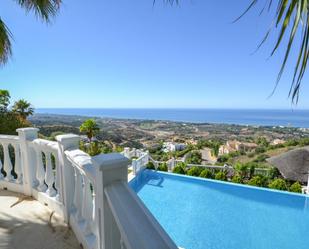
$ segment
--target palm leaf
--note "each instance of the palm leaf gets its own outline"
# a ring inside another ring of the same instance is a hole
[[[20,6],[24,8],[28,11],[34,11],[34,12],[38,17],[47,22],[51,21],[51,17],[54,17],[58,11],[61,1],[62,0],[14,0],[17,1]]]
[[[9,58],[12,54],[11,41],[12,35],[10,31],[0,17],[0,65],[6,64]]]
[[[279,34],[277,40],[271,53],[271,57],[282,44],[285,37],[287,36],[287,45],[279,72],[277,78],[273,92],[275,91],[285,69],[292,47],[295,42],[294,39],[298,31],[302,31],[301,35],[300,48],[296,62],[288,96],[291,97],[292,103],[297,103],[298,101],[303,77],[305,73],[309,54],[308,38],[309,34],[309,27],[308,0],[281,0],[277,2],[277,9],[274,18],[274,22],[276,25],[271,27],[267,32],[262,41],[258,46],[258,50],[269,36],[270,33],[273,28],[279,29]],[[251,3],[244,13],[239,18],[235,19],[238,20],[254,6],[257,2],[257,0],[251,2]],[[293,24],[289,35],[286,35],[289,24]],[[270,6],[273,4],[273,0],[269,0],[269,5],[268,10],[270,10]],[[264,12],[265,5],[262,10]]]
[[[28,12],[33,11],[37,17],[41,19],[46,22],[50,22],[51,18],[56,15],[59,9],[62,0],[15,0],[18,4]],[[12,48],[11,44],[12,38],[12,34],[9,29],[0,17],[0,65],[3,65],[7,63],[9,59],[12,55]]]

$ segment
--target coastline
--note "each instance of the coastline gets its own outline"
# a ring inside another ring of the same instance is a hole
[[[309,110],[283,110],[250,109],[170,109],[151,109],[113,108],[38,108],[35,115],[42,115],[57,116],[61,115],[66,116],[74,116],[82,118],[89,117],[105,119],[125,120],[129,121],[172,122],[194,124],[205,124],[222,125],[222,124],[243,126],[262,127],[281,127],[304,128],[309,128]]]

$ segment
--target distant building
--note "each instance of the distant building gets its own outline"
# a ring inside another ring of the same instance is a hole
[[[236,140],[228,140],[225,145],[221,145],[219,149],[219,155],[227,154],[233,152],[237,151],[244,152],[250,151],[255,149],[257,146],[258,145],[254,143],[244,142],[240,142]]]
[[[271,146],[272,145],[284,144],[286,142],[284,140],[280,139],[275,139],[271,142]]]
[[[164,143],[163,144],[163,148],[162,148],[164,152],[168,152],[179,151],[184,150],[186,148],[186,144],[180,143],[166,142]]]

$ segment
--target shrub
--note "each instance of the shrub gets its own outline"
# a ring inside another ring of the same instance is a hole
[[[258,175],[259,176],[255,176],[251,178],[248,182],[248,185],[254,186],[263,187],[267,185],[267,179],[265,177]]]
[[[241,155],[241,152],[239,151],[235,151],[231,152],[228,154],[230,158],[233,158]]]
[[[231,180],[233,183],[242,183],[243,181],[243,180],[240,174],[236,173],[235,176],[234,174]]]
[[[297,146],[299,142],[295,139],[291,139],[287,141],[286,140],[285,146]]]
[[[277,169],[279,168],[273,167],[272,167],[269,172],[269,177],[272,179],[277,178],[280,174],[279,170]]]
[[[100,144],[96,141],[89,143],[89,145],[87,149],[87,153],[91,156],[99,155],[101,152],[99,145]]]
[[[309,145],[309,138],[302,138],[301,140],[300,138],[299,145],[301,146],[305,146]]]
[[[300,183],[298,182],[293,183],[290,187],[289,190],[289,191],[297,193],[301,193],[302,191],[302,187]]]
[[[175,166],[173,170],[173,173],[180,174],[185,174],[186,173],[183,167],[181,166]]]
[[[223,154],[225,155],[222,155],[217,158],[217,162],[222,163],[224,163],[228,161],[230,157],[228,154]]]
[[[269,183],[268,187],[273,189],[282,190],[288,190],[288,187],[286,181],[283,179],[278,178],[276,179],[275,179]]]
[[[213,174],[209,169],[205,169],[203,170],[202,170],[199,176],[205,178],[213,178]]]
[[[258,165],[256,164],[258,163],[253,162],[249,162],[245,164],[247,168],[247,173],[249,170],[249,178],[250,178],[254,175],[255,169]]]
[[[164,163],[162,164],[158,167],[159,172],[160,171],[166,171],[167,173],[168,169],[167,165],[168,164]]]
[[[266,148],[262,146],[258,146],[255,150],[255,153],[260,154],[266,152]]]
[[[199,176],[203,169],[201,167],[193,166],[195,167],[191,167],[187,172],[187,175],[194,176]]]
[[[257,144],[261,146],[266,147],[270,144],[269,143],[265,137],[258,137],[256,141]]]
[[[265,162],[268,157],[269,159],[269,156],[265,154],[260,154],[262,155],[258,155],[253,161],[253,162],[257,162],[257,163],[261,162]]]
[[[155,166],[154,166],[153,162],[148,162],[148,164],[146,166],[147,169],[155,170]]]
[[[26,120],[24,120],[18,115],[8,112],[10,113],[0,113],[0,134],[15,135],[17,134],[16,129],[26,127],[28,127],[32,126],[30,122]]]
[[[250,152],[246,155],[250,158],[251,158],[255,156],[255,153],[254,152]]]
[[[217,180],[226,181],[227,179],[227,172],[225,171],[218,171],[220,172],[216,173],[215,178]]]
[[[189,153],[188,157],[186,159],[186,163],[191,164],[201,164],[202,160],[202,156],[201,152],[197,151],[191,151],[193,152]]]
[[[237,163],[235,166],[236,172],[241,175],[242,179],[243,178],[246,176],[247,176],[248,171],[248,167],[247,164]]]

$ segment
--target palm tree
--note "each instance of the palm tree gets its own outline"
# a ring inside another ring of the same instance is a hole
[[[277,40],[271,53],[271,56],[274,55],[278,48],[283,42],[285,36],[288,36],[288,40],[286,49],[282,64],[276,80],[275,90],[280,80],[286,65],[287,60],[288,60],[295,36],[300,32],[300,48],[298,52],[298,56],[296,61],[293,75],[290,88],[289,95],[294,103],[298,102],[299,95],[303,77],[306,69],[309,53],[309,46],[308,42],[309,38],[309,2],[306,0],[279,0],[275,1],[271,0],[266,0],[260,12],[261,15],[265,10],[269,11],[272,7],[272,5],[276,5],[276,10],[272,24],[259,45],[258,48],[265,42],[273,29],[279,29],[279,34]],[[248,11],[260,1],[256,0],[252,0],[250,4],[240,17],[235,20],[236,21],[246,14]],[[291,29],[288,35],[287,33],[288,27],[291,23]]]
[[[51,18],[55,16],[59,9],[62,0],[14,0],[18,4],[28,12],[33,11],[37,17],[41,19],[45,22],[50,22]],[[5,65],[12,54],[11,40],[13,36],[8,27],[3,21],[0,16],[0,65]]]
[[[80,127],[80,132],[86,133],[87,136],[89,141],[91,141],[91,140],[94,136],[100,129],[97,124],[95,120],[93,119],[88,119],[87,121],[86,119]]]
[[[19,99],[21,100],[16,101],[13,106],[12,108],[12,112],[17,114],[24,120],[26,120],[28,116],[33,115],[34,112],[34,108],[32,107],[30,103],[23,99]]]
[[[10,101],[10,96],[9,91],[0,89],[0,115],[2,112],[2,114],[7,112]]]

